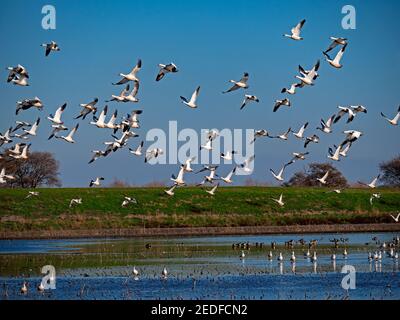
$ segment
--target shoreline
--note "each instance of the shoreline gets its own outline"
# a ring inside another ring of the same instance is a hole
[[[31,231],[4,231],[0,232],[0,240],[26,240],[57,239],[100,238],[123,238],[156,237],[212,236],[235,235],[262,235],[287,234],[338,233],[379,232],[400,232],[400,223],[380,223],[378,224],[334,224],[328,225],[324,224],[318,225],[301,225],[279,226],[253,226],[231,227],[198,227],[160,228],[144,228],[138,227],[126,229],[98,229],[82,230],[78,229],[72,230],[49,230],[41,231],[37,230]]]

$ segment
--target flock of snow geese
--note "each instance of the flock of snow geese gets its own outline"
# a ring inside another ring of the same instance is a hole
[[[88,115],[92,114],[90,125],[103,129],[111,129],[113,140],[104,142],[106,146],[105,150],[93,150],[89,164],[100,158],[108,156],[127,145],[129,139],[139,135],[131,130],[140,127],[139,117],[143,110],[134,110],[118,122],[118,110],[114,111],[107,121],[108,108],[107,104],[97,116],[99,98],[96,98],[89,102],[80,104],[81,112],[74,118],[84,120]],[[113,95],[105,102],[130,103],[139,103],[137,96],[140,86],[140,80],[137,76],[143,65],[140,58],[130,73],[119,73],[120,79],[112,84],[116,86],[124,86],[123,90],[117,95]],[[298,89],[313,85],[319,76],[320,59],[309,71],[299,65],[298,73],[295,77],[298,81],[280,91],[288,97],[275,101],[272,112],[276,112],[282,107],[291,107],[289,96],[296,94]],[[237,168],[251,173],[250,165],[256,155],[252,155],[241,164],[236,166],[224,177],[220,177],[216,172],[218,166],[206,165],[195,173],[209,172],[198,185],[211,184],[212,189],[207,191],[210,195],[214,195],[221,181],[227,184],[231,184]],[[51,124],[51,133],[48,139],[55,138],[70,143],[75,143],[75,136],[79,128],[79,122],[70,130],[65,126],[62,117],[68,103],[64,103],[52,114],[47,117]],[[264,129],[254,131],[253,144],[257,139],[265,137],[273,139],[287,140],[291,134],[297,139],[304,141],[304,150],[312,143],[319,143],[320,137],[315,133],[308,135],[304,134],[308,127],[308,121],[296,131],[289,128],[281,134],[273,135]],[[0,146],[5,146],[13,142],[14,138],[26,140],[36,136],[41,119],[39,118],[32,124],[21,121],[16,121],[16,126],[8,129],[4,134],[0,134]],[[351,123],[359,113],[367,113],[367,109],[362,105],[338,106],[338,111],[326,120],[321,119],[319,130],[324,134],[330,134],[334,124],[347,115],[347,123]],[[326,62],[334,68],[342,68],[341,61],[348,45],[348,39],[339,37],[330,37],[331,42],[328,48],[323,52]],[[340,157],[346,157],[351,147],[364,133],[356,130],[346,130],[344,140],[336,146],[329,147],[327,157],[333,161],[340,161]],[[184,179],[186,173],[194,172],[191,164],[196,158],[190,158],[180,165],[178,174],[171,177],[173,185],[164,192],[169,196],[173,196],[176,188],[187,185]],[[20,86],[29,86],[29,74],[26,68],[19,65],[7,68],[8,72],[7,82]],[[5,154],[16,160],[26,160],[29,156],[28,152],[31,144],[19,142],[12,147],[5,150]],[[145,163],[165,152],[160,148],[156,148],[143,152],[144,140],[135,149],[129,148],[129,152],[133,155],[139,157],[144,155]],[[292,159],[281,167],[279,171],[270,170],[273,177],[280,182],[284,181],[284,172],[286,167],[299,160],[305,160],[309,152],[294,152]],[[17,101],[16,115],[31,108],[43,109],[43,103],[39,97]],[[245,72],[240,80],[229,80],[232,86],[222,94],[248,88],[249,73]],[[179,68],[173,63],[159,65],[159,71],[156,77],[156,81],[162,80],[166,75],[177,73]],[[301,32],[306,20],[302,20],[284,36],[295,41],[302,41]],[[194,91],[190,98],[180,96],[182,103],[189,108],[198,108],[197,102],[200,91],[200,85]],[[218,130],[208,130],[206,143],[199,148],[213,151],[213,142],[219,135]],[[41,45],[45,50],[46,57],[53,52],[59,52],[60,48],[56,42]],[[240,109],[253,102],[260,102],[257,96],[245,93]],[[400,106],[392,119],[381,113],[382,117],[391,125],[397,126],[400,119]],[[4,183],[15,178],[11,175],[6,173],[4,167],[0,174],[0,185]],[[221,158],[225,160],[232,160],[235,152],[231,150],[221,154]],[[102,185],[103,177],[97,177],[90,182],[90,187]],[[330,171],[318,179],[321,185],[326,185]],[[283,195],[276,199],[271,199],[280,206],[284,206]],[[122,206],[126,206],[136,201],[128,197],[123,200]],[[366,186],[375,189],[379,176]],[[83,199],[72,199],[70,206],[81,204]],[[338,47],[340,48],[333,59],[329,54]],[[29,192],[28,197],[37,196],[38,192]],[[371,205],[374,198],[379,198],[380,194],[374,194],[371,198]],[[121,130],[121,137],[115,136]],[[334,192],[341,193],[340,188]],[[67,134],[61,135],[64,130]]]

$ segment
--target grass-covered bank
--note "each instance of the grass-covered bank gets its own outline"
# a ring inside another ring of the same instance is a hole
[[[0,189],[0,232],[36,231],[118,229],[138,227],[143,228],[217,227],[310,225],[335,224],[369,224],[392,223],[389,213],[397,213],[400,209],[400,189],[348,189],[338,194],[322,188],[237,187],[219,188],[214,198],[201,189],[188,187],[177,189],[174,197],[165,196],[162,188],[96,189],[38,189],[40,196],[25,199],[28,190],[12,189]],[[135,197],[139,203],[125,208],[120,207],[124,196]],[[82,197],[83,204],[69,209],[70,199]],[[285,206],[280,208],[271,198],[278,198],[282,192],[284,196]],[[373,191],[381,194],[381,199],[375,199],[372,206],[369,200]]]

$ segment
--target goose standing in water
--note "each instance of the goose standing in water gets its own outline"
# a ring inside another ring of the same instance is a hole
[[[43,292],[45,290],[44,286],[42,282],[39,282],[41,283],[37,286],[37,290],[40,292]]]
[[[119,74],[122,78],[121,80],[115,83],[111,83],[114,85],[119,85],[124,84],[130,81],[134,81],[139,82],[139,79],[137,78],[137,74],[141,68],[142,64],[142,63],[141,59],[138,59],[138,61],[136,65],[130,72],[131,73],[125,74],[121,73]]]
[[[273,257],[272,251],[269,251],[268,256],[267,256],[270,261],[271,259],[272,261]]]
[[[304,255],[305,258],[309,258],[311,255],[309,248],[306,253]]]
[[[234,84],[231,88],[226,91],[223,91],[223,93],[228,93],[236,90],[241,88],[246,89],[249,87],[247,83],[247,82],[249,78],[249,75],[246,71],[243,76],[239,81],[232,80],[228,81]]]
[[[331,256],[331,260],[334,260],[332,261],[336,260],[336,255],[334,252]]]
[[[347,46],[347,44],[341,48],[337,54],[334,59],[330,59],[332,58],[325,52],[323,52],[324,56],[325,56],[326,60],[332,67],[337,68],[342,68],[342,64],[341,66],[340,61],[342,59],[344,52]]]
[[[255,95],[251,95],[245,94],[245,96],[240,108],[241,111],[247,104],[248,103],[254,101],[252,102],[257,102],[258,104],[259,100]]]
[[[283,194],[281,194],[279,198],[280,199],[271,198],[272,200],[276,202],[279,206],[283,207],[285,204],[283,201]]]
[[[101,185],[101,181],[102,181],[106,180],[102,177],[96,177],[96,179],[95,180],[91,180],[89,186],[90,187],[96,186],[100,186]]]
[[[63,113],[67,105],[67,103],[64,103],[62,106],[57,109],[55,114],[54,117],[51,113],[47,119],[51,121],[53,124],[57,125],[61,125],[65,122],[61,121],[62,112]]]
[[[51,41],[51,42],[47,44],[45,43],[40,45],[45,48],[45,55],[46,57],[51,53],[49,52],[56,51],[60,51],[60,47],[58,45],[55,41]]]
[[[315,251],[314,252],[312,258],[311,256],[311,261],[314,262],[318,261],[317,260],[317,255]]]
[[[276,259],[280,262],[282,262],[284,259],[282,254],[280,251],[278,258]]]
[[[170,196],[174,196],[174,191],[177,186],[175,183],[170,189],[166,190],[164,190],[165,193]]]
[[[196,101],[198,97],[200,89],[200,86],[198,86],[191,96],[190,100],[189,100],[182,96],[180,96],[181,99],[183,104],[184,104],[191,108],[196,108],[198,107],[196,103]]]
[[[282,36],[286,37],[290,38],[290,39],[298,41],[303,39],[300,35],[302,27],[303,27],[306,21],[307,20],[303,19],[297,25],[291,29],[291,34],[285,34]]]
[[[246,255],[245,254],[245,253],[242,249],[242,251],[239,257],[240,257],[241,260],[244,260]]]
[[[162,272],[162,276],[165,280],[166,279],[168,275],[168,272],[165,266]]]
[[[134,265],[132,273],[135,279],[136,280],[137,280],[139,275],[139,271],[137,270],[135,266]]]
[[[173,63],[172,62],[166,65],[164,64],[159,64],[159,68],[160,68],[158,75],[157,73],[156,81],[160,81],[167,73],[174,73],[178,72],[177,66]]]
[[[79,122],[69,133],[67,136],[55,136],[56,138],[61,139],[69,143],[75,143],[75,140],[73,138],[74,134],[75,134],[79,127]]]
[[[27,284],[28,283],[24,281],[22,286],[20,290],[21,294],[26,294],[28,291]]]
[[[293,263],[295,263],[296,259],[294,251],[293,250],[291,256],[290,261]]]
[[[348,254],[347,249],[346,251],[346,247],[343,252],[343,257],[346,258],[347,258]]]
[[[327,180],[330,170],[326,170],[328,171],[322,176],[324,177],[318,178],[317,179],[321,184],[325,185],[327,183],[326,179]]]
[[[381,112],[381,116],[386,120],[392,125],[395,126],[397,126],[400,118],[400,105],[397,110],[397,113],[393,119],[389,119],[389,118],[385,116],[385,114]]]

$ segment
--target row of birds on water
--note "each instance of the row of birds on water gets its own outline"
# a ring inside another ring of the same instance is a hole
[[[74,118],[83,120],[92,113],[93,120],[89,123],[97,128],[114,130],[112,136],[114,140],[104,142],[106,150],[93,150],[89,164],[102,157],[106,157],[127,145],[129,139],[140,135],[130,130],[140,128],[139,115],[144,111],[140,110],[134,110],[117,123],[118,111],[114,111],[110,118],[107,122],[108,108],[107,104],[103,109],[98,117],[96,116],[99,99],[95,98],[91,102],[81,104],[81,112]],[[125,86],[119,95],[112,95],[108,102],[137,103],[140,84],[138,73],[143,65],[140,58],[137,63],[129,73],[120,73],[120,80],[111,84]],[[233,167],[225,177],[219,177],[216,173],[218,166],[206,165],[196,173],[209,172],[198,185],[212,184],[212,190],[205,190],[213,196],[219,186],[219,181],[229,184],[233,183],[233,178],[238,168],[248,173],[252,172],[251,165],[255,158],[253,154],[241,164]],[[12,143],[14,138],[26,140],[37,135],[40,119],[39,117],[33,124],[22,121],[16,121],[16,126],[8,129],[4,134],[0,134],[0,147]],[[48,139],[56,138],[69,143],[76,143],[74,137],[79,127],[79,122],[64,136],[60,132],[69,130],[61,119],[68,103],[64,103],[52,114],[47,117],[51,124],[52,131]],[[309,123],[305,122],[296,132],[290,128],[281,134],[272,135],[265,129],[255,130],[252,144],[258,139],[264,137],[279,139],[283,141],[287,141],[291,133],[298,139],[304,142],[304,149],[311,143],[319,143],[320,137],[314,133],[308,136],[304,134]],[[352,122],[358,113],[367,113],[367,109],[361,105],[351,105],[346,107],[338,106],[339,111],[326,120],[322,119],[317,129],[326,134],[333,133],[332,126],[347,114],[347,123]],[[331,42],[329,46],[323,53],[326,61],[333,67],[338,69],[342,67],[340,62],[348,45],[348,39],[339,37],[331,37]],[[301,82],[292,84],[289,88],[283,88],[280,92],[290,95],[296,94],[298,88],[313,86],[315,81],[319,76],[320,60],[309,71],[299,66],[299,75],[294,76]],[[328,158],[333,161],[340,161],[341,157],[346,157],[353,143],[364,134],[356,130],[344,130],[345,137],[342,142],[328,149]],[[174,195],[175,188],[187,185],[184,179],[185,174],[194,171],[190,164],[196,159],[192,157],[181,164],[177,176],[171,175],[173,185],[164,192],[170,196]],[[20,86],[28,86],[29,73],[26,68],[21,65],[14,67],[8,67],[9,74],[6,81]],[[6,150],[5,154],[14,160],[26,160],[29,156],[28,152],[31,144],[23,143],[17,143],[14,147]],[[156,147],[143,153],[144,140],[134,149],[129,148],[130,153],[136,156],[144,155],[145,163],[164,154],[164,150]],[[289,162],[285,163],[279,171],[270,170],[273,177],[279,182],[284,182],[283,173],[287,167],[299,160],[305,160],[309,152],[293,152],[293,156]],[[17,101],[16,115],[31,108],[43,109],[43,104],[39,97]],[[241,89],[248,89],[249,75],[246,71],[240,80],[229,80],[233,85],[222,93],[227,93]],[[160,81],[167,74],[178,73],[178,67],[172,62],[168,64],[159,64],[159,71],[155,81]],[[213,150],[213,142],[219,135],[218,130],[212,129],[207,132],[206,143],[200,146],[200,150],[204,149],[209,151]],[[291,29],[291,33],[283,36],[296,41],[302,40],[301,31],[306,21],[305,18]],[[198,108],[197,101],[200,91],[199,85],[190,98],[180,97],[183,104],[191,108]],[[52,52],[60,51],[58,44],[53,41],[43,45],[46,57]],[[290,107],[292,102],[287,98],[276,100],[273,109],[274,113],[284,106]],[[259,102],[258,96],[246,94],[240,108],[242,110],[249,102]],[[10,174],[6,174],[4,167],[0,174],[0,185],[15,178]],[[397,125],[400,118],[400,105],[397,114],[391,119],[381,114],[391,125]],[[236,150],[221,153],[221,158],[227,161],[233,160]],[[317,179],[321,185],[326,185],[330,174],[329,169],[324,175]],[[90,181],[90,186],[100,186],[104,177],[97,177]],[[327,54],[337,47],[341,47],[333,59]],[[277,199],[273,199],[279,206],[284,206],[283,194]],[[379,176],[366,185],[375,189]],[[72,199],[70,206],[82,203],[82,199]],[[116,136],[117,131],[121,131],[121,137]],[[340,193],[342,189],[335,189],[335,193]],[[372,196],[371,205],[373,199],[379,196]],[[129,91],[132,83],[133,89]]]

